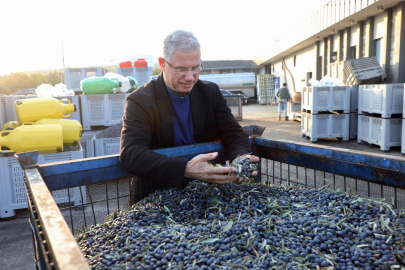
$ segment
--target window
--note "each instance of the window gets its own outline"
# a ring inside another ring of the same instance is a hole
[[[337,52],[333,52],[331,58],[330,63],[334,63],[337,59]]]
[[[312,72],[307,72],[307,76],[306,80],[307,78],[306,83],[308,87],[311,86],[309,82],[310,80],[311,78],[312,80]]]
[[[375,54],[378,62],[381,64],[381,39],[377,39],[376,41],[375,39],[375,44],[376,46],[375,45],[376,50]]]
[[[349,59],[356,59],[356,46],[352,46],[351,48],[350,46]]]

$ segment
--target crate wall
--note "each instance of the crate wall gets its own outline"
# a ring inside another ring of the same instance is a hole
[[[92,127],[97,126],[110,126],[121,122],[124,112],[125,102],[126,98],[129,94],[118,93],[114,94],[92,95],[81,95],[80,100],[82,116],[82,122],[83,130],[91,130]]]
[[[349,113],[351,104],[350,102],[351,92],[351,87],[345,86],[327,86],[323,87],[306,87],[303,89],[302,108],[303,110],[312,114],[316,114],[321,111],[342,111],[345,113]]]
[[[386,119],[377,117],[373,117],[364,115],[358,115],[358,132],[357,139],[359,143],[365,142],[370,144],[374,144],[380,146],[380,150],[387,151],[391,148],[389,147],[401,146],[402,119]]]
[[[99,139],[95,138],[93,139],[94,145],[94,155],[95,157],[109,155],[119,154],[120,152],[120,137],[117,137],[113,138],[101,138]]]
[[[351,112],[350,115],[349,132],[349,138],[351,139],[355,139],[357,137],[358,131],[358,114],[354,112],[355,113]]]
[[[28,98],[24,95],[15,95],[11,96],[1,96],[0,98],[2,105],[3,103],[5,114],[5,123],[12,121],[17,121],[17,115],[15,107],[15,101],[17,100],[24,99]]]
[[[404,87],[404,84],[388,84],[384,85],[380,84],[373,85],[359,85],[359,91],[358,102],[359,106],[358,110],[359,114],[370,113],[380,114],[382,118],[390,118],[394,114],[403,114]]]
[[[358,86],[354,86],[350,87],[350,113],[353,113],[358,111]]]
[[[99,77],[103,76],[108,72],[106,69],[99,67],[95,67],[97,68],[69,68],[65,69],[65,79],[66,87],[70,90],[78,91],[82,91],[80,87],[80,81],[88,77],[96,76]]]
[[[5,109],[5,105],[3,103],[1,99],[0,102],[0,129],[6,122]],[[0,98],[2,98],[1,96]]]
[[[27,208],[28,204],[23,180],[24,176],[24,172],[17,160],[14,156],[3,157],[0,157],[0,218],[9,218],[15,216],[15,210]],[[77,187],[69,189],[69,194],[67,189],[51,192],[56,203],[59,204],[68,203],[69,201],[75,205],[81,205],[86,202],[86,193],[84,187]],[[83,158],[83,152],[81,148],[79,151],[65,152],[46,154],[40,154],[38,158],[38,164],[43,164],[64,161],[79,159]]]
[[[350,114],[316,114],[302,113],[302,135],[308,136],[311,141],[316,141],[321,138],[340,138],[345,141],[349,140],[349,124]]]
[[[138,84],[138,88],[144,84],[149,82],[149,77],[153,75],[153,68],[151,67],[140,67],[138,68],[117,68],[117,74],[119,74],[126,77],[126,76],[130,76],[136,79]]]
[[[301,116],[301,103],[299,102],[288,102],[287,105],[287,115],[289,118],[289,120],[295,120],[296,118]]]

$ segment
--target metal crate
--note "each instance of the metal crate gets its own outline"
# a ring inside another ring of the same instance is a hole
[[[327,87],[304,87],[303,90],[302,107],[303,111],[309,112],[313,114],[316,114],[322,111],[342,111],[342,113],[349,113],[351,105],[350,99],[351,95],[352,87],[346,86],[329,86]]]
[[[104,221],[104,218],[115,210],[126,208],[127,197],[134,196],[130,188],[130,175],[124,171],[119,161],[119,155],[82,160],[41,165],[37,166],[33,160],[33,153],[25,153],[18,156],[26,175],[25,183],[29,199],[30,211],[30,220],[34,234],[37,264],[43,269],[50,265],[57,269],[85,269],[89,268],[73,237],[77,230]],[[260,157],[258,181],[264,184],[272,184],[285,185],[291,184],[317,188],[327,184],[331,188],[349,192],[356,192],[364,197],[385,198],[397,208],[405,208],[405,158],[391,157],[363,152],[354,152],[350,150],[323,146],[314,146],[309,144],[279,140],[272,140],[253,137],[252,142],[254,154]],[[85,184],[87,201],[83,208],[75,211],[70,208],[59,209],[52,201],[49,191],[77,187]],[[175,148],[154,150],[158,153],[168,156],[179,156],[190,159],[198,154],[217,151],[224,159],[224,150],[220,143],[206,143]]]
[[[236,120],[242,120],[243,116],[242,115],[242,106],[243,102],[242,99],[242,95],[234,94],[236,95],[228,95],[224,96],[224,97],[227,102],[228,107],[231,109],[231,113],[232,113]]]
[[[321,138],[341,138],[345,141],[349,140],[349,124],[350,114],[317,114],[303,113],[301,122],[303,123],[301,126],[302,131],[302,135],[309,137],[310,141],[316,141]]]
[[[392,147],[401,146],[402,119],[387,119],[381,118],[362,115],[358,115],[358,135],[357,139],[359,143],[365,142],[370,144],[374,144],[380,146],[380,150],[387,151]]]
[[[0,159],[0,169],[1,173],[0,178],[0,218],[9,218],[15,216],[15,210],[20,209],[28,208],[28,203],[23,180],[24,172],[20,165],[17,161],[14,156],[2,156]],[[52,194],[54,199],[57,204],[66,203],[71,203],[76,206],[85,203],[85,199],[80,196],[80,187],[74,187],[68,193],[67,189],[54,191]],[[38,164],[43,164],[70,160],[81,159],[83,156],[81,148],[79,151],[65,152],[50,154],[42,154],[38,156]],[[81,191],[84,192],[84,186]]]
[[[387,84],[385,85],[377,84],[375,85],[363,85],[359,86],[358,109],[359,114],[370,113],[379,114],[380,117],[385,118],[391,118],[395,114],[403,114],[404,84]]]

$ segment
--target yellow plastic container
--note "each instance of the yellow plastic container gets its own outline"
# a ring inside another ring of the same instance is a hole
[[[22,124],[25,125],[58,125],[58,124],[62,126],[63,143],[67,145],[73,145],[80,141],[82,136],[83,131],[82,126],[77,120],[67,119],[42,119],[35,122],[27,122]]]
[[[23,125],[18,127],[13,130],[8,130],[0,131],[0,153],[13,152],[17,153],[22,152],[37,151],[41,154],[50,153],[54,153],[58,152],[63,151],[63,140],[62,129],[61,125],[57,124],[58,125]]]
[[[17,127],[21,125],[17,122],[19,121],[11,121],[6,123],[2,126],[2,127],[0,131],[7,130],[13,130]]]
[[[71,116],[71,112],[75,112],[76,108],[74,104],[71,104],[71,101],[67,99],[60,100],[53,98],[34,98],[30,99],[15,100],[15,106],[17,115],[17,119],[20,124],[26,122],[34,122],[41,119],[57,119],[66,118]],[[68,104],[62,102],[64,101],[68,103]]]

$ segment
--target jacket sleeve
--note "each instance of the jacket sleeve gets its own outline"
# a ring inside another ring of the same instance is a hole
[[[184,177],[184,173],[188,160],[176,157],[168,157],[164,155],[156,153],[152,150],[150,146],[153,134],[157,130],[154,126],[156,119],[156,107],[152,108],[145,106],[141,99],[134,98],[131,94],[126,101],[123,119],[123,128],[121,132],[120,153],[120,160],[122,165],[127,172],[139,176],[145,177],[158,183],[163,184],[168,187],[173,187],[177,188],[181,187]]]
[[[278,98],[279,97],[279,93],[280,87],[279,89],[277,89],[275,94]]]

